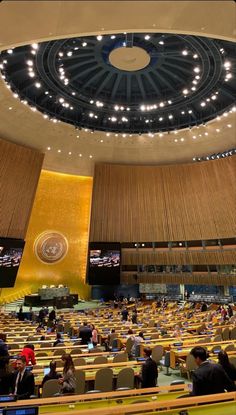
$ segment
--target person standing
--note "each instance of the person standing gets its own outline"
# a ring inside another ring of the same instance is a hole
[[[129,314],[127,308],[124,308],[121,313],[122,317],[122,321],[127,321],[128,320],[128,316]]]
[[[225,392],[225,390],[230,391],[236,390],[235,386],[233,382],[228,376],[221,365],[209,362],[207,359],[207,350],[200,346],[196,346],[190,352],[192,356],[193,356],[198,367],[192,374],[193,387],[191,395],[198,396],[202,395],[206,395]]]
[[[95,329],[95,325],[92,324],[91,326],[92,332],[92,341],[94,348],[98,343],[98,332],[96,328]]]
[[[84,322],[82,327],[80,328],[79,333],[79,338],[81,338],[81,344],[87,344],[91,342],[92,335],[92,331],[90,326],[89,326],[87,322]]]
[[[142,366],[140,377],[141,383],[142,388],[156,387],[157,385],[158,371],[157,367],[157,363],[151,358],[151,354],[152,352],[150,348],[144,348],[144,355],[145,361],[143,365]]]
[[[21,353],[20,352],[20,356],[24,356],[26,360],[26,366],[30,365],[28,364],[35,365],[36,365],[36,361],[35,357],[34,346],[33,344],[29,344],[25,345]]]
[[[31,395],[34,395],[35,382],[34,381],[34,376],[32,372],[26,370],[26,360],[25,356],[19,356],[16,361],[16,367],[17,371],[16,372],[13,376],[12,387],[11,386],[12,394],[17,395],[18,400],[19,399],[26,399],[30,398]]]

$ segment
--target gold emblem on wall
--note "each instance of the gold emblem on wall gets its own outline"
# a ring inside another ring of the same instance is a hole
[[[68,242],[65,236],[59,232],[53,231],[45,231],[36,238],[34,245],[34,251],[38,259],[44,263],[49,264],[54,264],[62,260],[66,256],[68,249]]]

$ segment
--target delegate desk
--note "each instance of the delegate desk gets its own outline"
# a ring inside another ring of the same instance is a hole
[[[203,347],[209,348],[210,349],[214,346],[220,346],[223,351],[227,345],[231,344],[235,345],[236,344],[236,340],[230,340],[228,341],[213,342],[203,343],[191,343],[185,346],[174,347],[170,349],[170,367],[174,369],[176,368],[177,364],[181,358],[185,360],[186,360],[187,355],[191,352],[192,348],[196,346],[197,345]]]
[[[110,363],[100,364],[96,364],[92,366],[92,367],[88,365],[84,366],[78,366],[74,368],[77,370],[83,370],[85,373],[85,378],[86,382],[89,381],[94,381],[95,379],[96,373],[99,369],[106,368],[111,368],[113,371],[113,378],[117,376],[120,371],[124,368],[128,367],[133,368],[135,376],[136,376],[140,373],[142,362],[131,361],[127,361],[127,362]],[[41,386],[44,375],[43,372],[43,369],[35,369],[33,368],[32,372],[35,376],[35,382],[36,386]]]
[[[62,397],[52,398],[32,400],[31,406],[35,405],[39,407],[39,414],[62,415],[92,415],[117,415],[147,413],[167,415],[179,415],[182,411],[190,415],[221,415],[226,412],[229,415],[235,415],[235,407],[236,393],[234,392],[196,397],[190,397],[179,399],[175,399],[178,397],[176,392],[172,392],[164,397],[161,393],[157,394],[159,388],[156,388],[156,394],[151,388],[149,394],[146,395],[147,391],[143,389],[123,392],[113,392],[104,394],[96,394],[96,396],[80,395],[68,397]],[[25,408],[29,405],[29,400],[5,404],[5,408],[12,409],[17,406],[19,410]],[[183,395],[183,390],[180,391],[179,396]],[[141,391],[142,395],[140,397],[138,391]],[[133,395],[132,402],[129,398]],[[180,390],[181,385],[178,385]],[[166,395],[164,391],[163,395]]]

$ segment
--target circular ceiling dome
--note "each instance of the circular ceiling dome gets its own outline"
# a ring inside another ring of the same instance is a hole
[[[149,63],[151,58],[147,52],[142,48],[134,46],[129,48],[124,46],[112,50],[109,56],[109,60],[112,65],[118,69],[126,71],[131,71],[131,72],[140,70],[146,67]]]
[[[139,33],[118,34],[80,37],[51,41],[18,47],[2,52],[0,58],[0,67],[3,78],[15,96],[20,98],[23,103],[31,106],[33,111],[41,111],[45,118],[49,118],[54,122],[62,121],[73,125],[77,128],[130,134],[155,133],[191,127],[207,122],[221,115],[235,104],[236,90],[236,47],[234,42],[187,35],[158,33],[147,34]]]

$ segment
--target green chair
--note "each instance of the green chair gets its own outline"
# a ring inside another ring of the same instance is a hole
[[[46,381],[43,386],[42,391],[42,398],[52,397],[56,394],[60,393],[61,388],[57,379],[53,379]]]
[[[111,368],[101,368],[96,372],[95,379],[95,390],[98,390],[102,392],[108,392],[112,391],[113,387],[113,372]]]
[[[77,370],[75,371],[76,385],[75,390],[75,394],[81,394],[85,393],[85,372],[82,370]]]
[[[117,380],[116,390],[133,389],[134,387],[134,370],[131,368],[124,368],[118,373]]]

